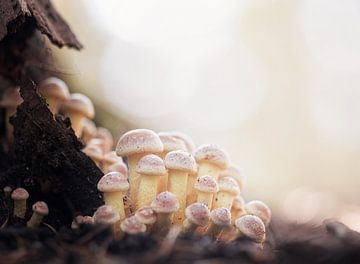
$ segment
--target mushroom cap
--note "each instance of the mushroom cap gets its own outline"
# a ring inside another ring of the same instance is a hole
[[[219,190],[218,184],[215,178],[209,175],[203,175],[199,177],[198,177],[194,185],[194,188],[198,190],[198,191],[212,193],[217,193]]]
[[[67,100],[70,96],[69,90],[68,87],[65,82],[58,78],[54,77],[50,77],[41,82],[41,83],[38,88],[39,93],[46,98],[55,98],[59,100],[63,101]]]
[[[271,218],[271,211],[269,207],[263,202],[262,201],[254,200],[255,201],[251,201],[245,204],[244,208],[247,213],[248,214],[258,216],[264,223],[266,227],[270,222]]]
[[[82,136],[84,139],[84,141],[88,141],[94,137],[95,137],[97,130],[95,123],[91,120],[89,119],[85,119],[83,122],[83,127]]]
[[[101,148],[99,146],[95,145],[88,145],[81,151],[83,152],[93,160],[100,162],[102,160],[103,156],[103,152]]]
[[[208,208],[205,204],[201,203],[194,203],[186,207],[185,211],[185,215],[188,220],[192,223],[199,226],[204,226],[209,222],[210,218],[210,212]]]
[[[240,210],[244,209],[245,201],[243,197],[239,195],[235,197],[233,201],[232,208],[234,208],[236,210]]]
[[[168,153],[165,157],[164,162],[167,169],[172,170],[176,170],[185,171],[192,174],[196,173],[197,169],[197,165],[195,160],[192,156],[191,154],[182,150],[176,150]]]
[[[37,213],[38,214],[43,216],[48,215],[49,211],[48,206],[45,202],[41,201],[39,201],[34,204],[33,204],[32,208],[33,212]]]
[[[123,163],[122,159],[120,158],[122,157],[117,156],[115,151],[110,151],[112,152],[109,152],[103,155],[102,160],[102,162],[104,162],[108,164],[114,164],[120,161],[121,162]]]
[[[210,218],[213,223],[218,226],[223,227],[229,226],[231,223],[231,213],[229,209],[225,208],[219,208],[212,210],[210,214]]]
[[[230,165],[227,169],[223,170],[220,174],[220,178],[226,176],[234,178],[237,182],[240,188],[240,190],[242,190],[246,182],[246,177],[245,177],[242,169],[234,165]]]
[[[100,224],[106,224],[108,225],[113,224],[120,220],[120,216],[111,206],[105,205],[101,205],[95,212],[93,218],[94,218],[94,222]]]
[[[162,175],[166,175],[167,173],[164,163],[164,161],[159,157],[153,154],[152,154],[144,156],[140,159],[138,163],[136,168],[136,172],[143,175],[152,175],[157,176]]]
[[[191,154],[193,154],[195,149],[195,145],[191,137],[184,133],[177,131],[169,131],[171,132],[167,132],[176,138],[182,140],[186,147],[187,151]]]
[[[110,131],[106,128],[102,127],[98,127],[95,136],[95,138],[103,139],[104,141],[104,151],[111,151],[113,147],[114,141],[113,137]]]
[[[175,137],[169,133],[167,132],[160,132],[158,134],[163,144],[164,149],[163,151],[167,153],[171,151],[178,150],[182,150],[187,151],[187,149],[184,142],[180,139]]]
[[[12,192],[11,197],[14,200],[25,200],[29,198],[29,193],[23,188],[17,188]]]
[[[240,194],[240,190],[238,185],[236,181],[233,178],[229,177],[225,177],[221,179],[218,182],[219,187],[219,191],[227,192],[232,194],[235,196],[239,195]]]
[[[106,174],[105,174],[99,181],[97,185],[98,190],[102,192],[124,192],[128,190],[129,188],[129,183],[126,176],[118,172],[110,172]]]
[[[5,186],[3,189],[4,193],[11,193],[12,192],[12,188],[9,186]]]
[[[124,175],[127,175],[128,174],[128,170],[126,165],[123,161],[119,161],[115,163],[111,165],[110,165],[105,173],[112,172],[118,172]]]
[[[90,99],[86,96],[82,94],[78,93],[73,93],[68,100],[64,102],[61,108],[62,112],[65,114],[70,112],[77,113],[86,117],[89,119],[93,119],[95,114],[95,112],[93,104]]]
[[[134,215],[124,219],[121,223],[120,227],[123,232],[128,234],[133,235],[146,232],[146,225],[143,223]]]
[[[179,208],[179,203],[176,197],[173,193],[166,191],[158,194],[151,204],[151,206],[155,212],[160,213],[172,213],[178,210]]]
[[[226,169],[228,167],[229,163],[229,158],[227,153],[223,150],[217,146],[212,144],[206,144],[199,146],[195,152],[195,158],[198,163],[205,162],[210,163],[222,169]]]
[[[266,231],[265,226],[263,222],[259,217],[252,215],[244,215],[235,220],[235,225],[240,231],[243,235],[251,239],[257,243],[261,243],[265,241]]]
[[[139,220],[141,222],[144,224],[149,225],[154,224],[157,220],[157,216],[153,208],[149,207],[143,207],[139,209],[135,212],[135,215]]]
[[[10,88],[9,88],[4,92],[0,101],[0,107],[7,108],[14,108],[21,104],[23,101],[23,100],[20,94],[20,88],[18,87],[14,88],[14,87]]]
[[[117,144],[116,148],[116,152],[118,156],[128,156],[136,154],[151,153],[161,153],[163,150],[163,145],[158,135],[154,131],[146,129],[136,129],[127,132],[121,136]]]

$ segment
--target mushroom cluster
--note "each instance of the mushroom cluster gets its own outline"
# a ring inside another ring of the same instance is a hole
[[[163,132],[157,133],[148,129],[136,129],[127,132],[121,136],[114,151],[104,152],[101,156],[96,153],[86,152],[103,170],[104,175],[97,184],[99,191],[103,193],[105,205],[98,208],[93,217],[95,223],[111,225],[115,237],[120,238],[125,234],[150,234],[161,237],[165,237],[173,227],[181,227],[182,233],[194,233],[208,236],[215,240],[232,241],[241,235],[257,243],[265,242],[266,228],[270,222],[271,212],[268,206],[260,201],[245,201],[241,194],[245,184],[245,179],[242,170],[230,163],[227,153],[217,145],[207,144],[196,147],[190,137],[179,132]],[[87,149],[95,143],[93,138],[88,141]]]

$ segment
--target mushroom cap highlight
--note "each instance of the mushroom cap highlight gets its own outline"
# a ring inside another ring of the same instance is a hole
[[[235,220],[235,226],[239,229],[242,234],[258,243],[261,243],[265,241],[266,233],[266,231],[265,226],[263,222],[259,217],[252,215],[244,215]]]
[[[116,152],[118,156],[128,156],[136,154],[151,153],[159,153],[163,151],[163,145],[158,135],[154,131],[146,129],[136,129],[127,132],[121,136],[117,144],[116,148]]]
[[[110,172],[106,174],[105,174],[99,181],[97,185],[98,190],[102,192],[112,192],[127,191],[129,188],[129,184],[126,176],[118,172]]]
[[[176,197],[173,193],[166,191],[158,194],[151,204],[151,206],[155,212],[160,213],[172,213],[178,210],[179,208],[179,203]]]
[[[153,208],[149,207],[143,207],[139,209],[135,212],[135,215],[139,220],[141,222],[144,224],[149,225],[154,224],[157,220],[157,216]]]
[[[229,209],[225,208],[219,208],[212,210],[210,214],[210,218],[213,223],[218,226],[223,227],[229,226],[231,223],[231,213]]]
[[[223,170],[220,174],[220,177],[224,177],[226,176],[234,178],[237,181],[240,188],[242,191],[244,184],[245,186],[246,178],[242,170],[242,169],[234,165],[230,165],[227,169]]]
[[[227,192],[232,194],[234,195],[238,195],[240,194],[240,190],[238,185],[236,181],[233,178],[229,177],[225,177],[221,179],[218,182],[219,187],[219,191]]]
[[[12,192],[11,197],[14,200],[25,200],[29,198],[29,193],[23,188],[17,188]]]
[[[89,119],[93,119],[95,115],[95,112],[93,104],[90,99],[86,96],[82,94],[78,93],[73,93],[68,100],[64,102],[61,108],[63,113],[73,112],[77,112],[77,113],[86,117]]]
[[[164,148],[164,152],[169,152],[175,150],[182,150],[187,151],[187,149],[184,142],[181,139],[177,138],[169,133],[167,132],[160,132],[158,134],[163,144]]]
[[[209,175],[203,175],[199,177],[198,177],[194,185],[194,188],[199,191],[204,192],[213,193],[217,193],[219,190],[218,184],[215,178]]]
[[[49,77],[42,82],[38,88],[39,93],[46,98],[55,98],[59,100],[63,101],[67,100],[70,96],[69,89],[65,82],[58,78],[54,77]]]
[[[135,235],[135,234],[144,233],[146,230],[146,225],[143,223],[134,215],[124,219],[121,223],[120,227],[122,231],[128,234]]]
[[[182,140],[186,147],[187,151],[191,154],[193,154],[195,149],[195,145],[191,137],[186,134],[182,132],[176,131],[169,131],[171,132],[167,132],[176,138]]]
[[[108,224],[113,224],[120,220],[120,216],[111,206],[105,205],[101,205],[95,212],[93,218],[94,218],[94,222],[100,224],[105,224],[110,225]]]
[[[227,153],[223,150],[217,146],[212,144],[205,144],[198,147],[194,154],[195,158],[198,163],[205,162],[210,163],[222,169],[226,169],[228,167],[229,163],[229,158]]]
[[[136,172],[143,175],[152,175],[157,176],[162,175],[166,175],[167,172],[165,167],[164,162],[161,158],[153,154],[152,154],[144,156],[140,159],[138,163],[136,168]]]
[[[192,174],[196,173],[197,169],[197,165],[195,160],[192,156],[191,154],[182,150],[176,150],[168,153],[165,157],[164,162],[167,169],[172,170],[176,170],[185,171]]]
[[[199,203],[194,203],[185,208],[185,215],[188,220],[192,223],[199,226],[204,226],[209,222],[210,218],[210,212],[208,208],[205,204]]]
[[[34,203],[32,207],[33,212],[35,212],[40,215],[44,216],[48,215],[49,211],[48,205],[44,202],[43,201],[39,201],[35,203]]]
[[[255,201],[251,201],[245,204],[244,208],[247,213],[248,214],[258,216],[264,223],[266,227],[270,222],[271,218],[271,211],[269,207],[263,202],[262,201],[254,200]]]

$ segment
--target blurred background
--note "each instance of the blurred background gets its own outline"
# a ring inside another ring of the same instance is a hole
[[[219,0],[189,1],[143,0],[125,1],[119,0],[65,1],[55,0],[54,3],[86,48],[80,52],[54,48],[54,55],[59,62],[59,70],[73,91],[80,91],[92,98],[97,108],[96,123],[110,129],[116,138],[131,128],[144,127],[157,131],[178,130],[191,135],[197,144],[216,143],[228,151],[233,162],[243,168],[247,176],[246,199],[260,199],[266,201],[278,216],[302,223],[319,223],[322,219],[331,217],[339,219],[355,229],[360,230],[360,4],[357,0],[338,1],[334,0],[303,1],[271,0]]]

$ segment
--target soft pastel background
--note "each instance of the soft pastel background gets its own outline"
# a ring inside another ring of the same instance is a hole
[[[267,201],[279,216],[296,221],[317,223],[326,217],[336,217],[360,231],[360,2],[356,0],[304,0],[300,1],[276,0],[190,0],[175,1],[161,0],[118,0],[66,1],[54,0],[55,4],[86,47],[80,53],[67,50],[54,50],[55,57],[60,60],[59,69],[74,91],[80,91],[90,96],[97,106],[96,122],[111,129],[116,137],[128,129],[136,127],[146,127],[159,131],[176,129],[190,134],[198,144],[211,142],[220,145],[228,151],[234,162],[244,168],[248,178],[245,194],[248,199],[257,198]]]

